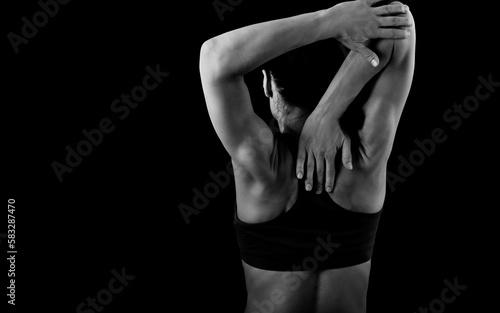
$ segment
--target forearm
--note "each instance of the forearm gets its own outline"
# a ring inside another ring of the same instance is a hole
[[[338,120],[344,113],[352,102],[361,91],[366,84],[386,66],[389,61],[392,52],[393,40],[378,40],[378,42],[370,47],[379,55],[380,63],[378,67],[373,67],[358,53],[351,51],[341,66],[316,108],[322,115],[326,115]]]
[[[331,37],[331,25],[328,25],[329,9],[282,19],[257,24],[235,30],[211,39],[204,44],[202,48],[201,65],[208,67],[219,75],[226,76],[240,76],[248,73],[272,59],[292,50],[311,43]]]

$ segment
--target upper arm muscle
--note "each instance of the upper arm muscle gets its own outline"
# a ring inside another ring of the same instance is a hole
[[[390,153],[398,124],[410,90],[413,78],[415,58],[415,28],[410,27],[411,37],[401,40],[394,40],[391,57],[388,64],[376,78],[369,98],[367,102],[364,106],[366,117],[364,126],[361,132],[366,146],[366,151],[370,151],[372,156],[378,153],[383,159],[387,159]],[[373,158],[376,164],[380,158]]]
[[[265,175],[273,145],[273,137],[270,128],[255,113],[252,106],[248,89],[242,76],[234,77],[221,77],[204,79],[202,74],[202,84],[209,113],[212,123],[219,138],[230,155],[236,162],[244,167],[252,174],[260,176]]]

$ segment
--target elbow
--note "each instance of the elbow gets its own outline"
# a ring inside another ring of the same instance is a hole
[[[411,26],[406,29],[410,32],[410,36],[404,39],[397,39],[393,40],[393,53],[392,57],[393,61],[399,64],[403,64],[409,59],[414,58],[415,52],[416,41],[416,37],[415,22],[411,12],[408,12],[407,14],[411,21]]]
[[[203,43],[200,50],[200,63],[208,61],[211,57],[212,59],[216,53],[216,46],[217,48],[216,40],[215,38],[211,38]]]
[[[228,75],[227,66],[224,65],[225,54],[223,50],[218,42],[217,38],[213,38],[204,42],[200,50],[200,55],[199,66],[200,74],[203,80],[212,80],[220,78],[226,75]]]
[[[411,26],[406,29],[411,33],[409,37],[402,39],[379,39],[371,41],[367,46],[376,53],[379,57],[382,67],[386,65],[390,62],[402,63],[407,57],[412,55],[412,51],[414,51],[415,47],[416,38],[415,25],[413,17],[409,11],[408,14],[411,21]]]
[[[394,53],[396,54],[396,59],[401,61],[409,57],[413,57],[415,53],[416,39],[416,35],[415,22],[411,12],[408,12],[412,25],[412,26],[408,27],[408,31],[410,32],[410,36],[404,39],[395,41]]]
[[[200,73],[202,78],[206,78],[208,75],[212,74],[214,70],[213,68],[216,51],[216,45],[213,38],[208,40],[203,43],[200,50],[199,67]]]

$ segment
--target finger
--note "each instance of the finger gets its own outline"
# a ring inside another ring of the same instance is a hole
[[[395,39],[403,39],[408,38],[411,34],[409,30],[408,29],[404,29],[384,28],[380,28],[375,32],[375,36],[376,38]]]
[[[387,15],[404,14],[408,12],[408,6],[405,5],[401,3],[393,3],[389,5],[380,6],[380,7],[373,8],[373,12],[378,15]]]
[[[378,18],[379,24],[380,26],[385,27],[410,27],[412,26],[412,22],[410,18],[409,17],[401,16],[385,16],[387,17],[382,17]]]
[[[306,176],[305,187],[307,191],[311,191],[313,186],[314,173],[315,165],[315,160],[314,156],[312,152],[308,152],[307,155],[307,159]]]
[[[306,150],[305,148],[301,148],[300,149],[301,145],[299,145],[296,164],[296,174],[298,179],[302,179],[303,178],[304,170],[304,165],[306,157]]]
[[[325,188],[326,192],[330,193],[334,190],[333,189],[335,178],[335,154],[331,155],[327,155],[326,158],[326,177]]]
[[[353,48],[353,50],[359,53],[364,57],[365,57],[370,64],[374,67],[377,67],[379,63],[379,59],[377,55],[371,50],[364,45],[362,44],[356,44]]]
[[[316,194],[320,194],[321,193],[323,189],[324,175],[324,161],[325,163],[324,154],[322,153],[317,154],[319,155],[315,155],[316,161],[316,188]]]
[[[353,169],[352,160],[351,147],[351,143],[350,138],[346,136],[343,143],[342,148],[342,162],[345,168],[349,170],[351,170]]]

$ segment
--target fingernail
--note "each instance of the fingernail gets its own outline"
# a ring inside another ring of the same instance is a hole
[[[350,162],[347,163],[347,168],[350,170],[354,169],[353,168],[352,163]]]
[[[302,172],[298,172],[297,175],[297,177],[298,179],[302,179],[303,175]]]
[[[405,13],[409,12],[409,6],[405,5],[404,7]]]
[[[326,187],[326,190],[328,193],[332,192],[332,188],[330,187]]]
[[[378,66],[378,62],[374,59],[372,59],[371,64],[373,67],[377,67]]]
[[[309,183],[308,185],[307,183],[306,188],[307,191],[311,191],[312,189],[312,187]]]

